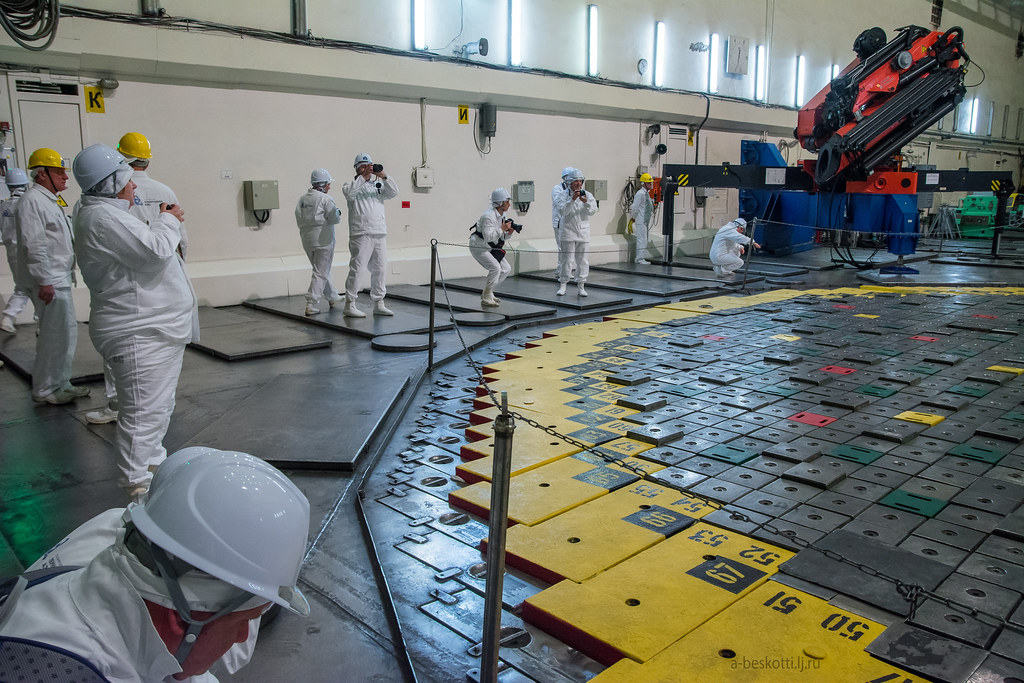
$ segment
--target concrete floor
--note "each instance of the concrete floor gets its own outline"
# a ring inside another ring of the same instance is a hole
[[[446,591],[427,562],[396,562],[397,555],[416,557],[416,529],[396,522],[387,505],[368,504],[363,515],[357,503],[386,497],[391,488],[408,482],[400,472],[412,449],[428,448],[443,436],[458,435],[459,428],[422,417],[448,391],[459,392],[475,375],[460,353],[462,342],[453,331],[440,334],[436,358],[448,362],[428,372],[425,353],[387,353],[373,350],[366,338],[329,331],[332,348],[230,363],[188,349],[178,389],[177,407],[165,443],[169,451],[197,443],[196,438],[277,377],[299,374],[324,375],[348,371],[407,376],[411,383],[391,415],[379,425],[354,469],[313,470],[298,467],[285,470],[311,502],[310,547],[301,582],[314,611],[307,620],[284,615],[265,628],[251,664],[233,676],[221,674],[222,681],[389,681],[405,679],[406,651],[419,681],[461,680],[480,661],[466,651],[474,639],[467,624],[480,621],[472,600],[461,603],[468,614],[431,615],[423,607],[433,589]],[[31,402],[26,381],[6,368],[0,371],[0,469],[4,473],[0,504],[0,575],[14,574],[78,524],[101,511],[128,503],[115,483],[111,425],[88,426],[83,414],[102,405],[102,383],[92,384],[94,395],[69,407],[37,406]],[[537,631],[534,644],[505,658],[515,660],[515,670],[502,674],[502,680],[587,680],[604,668]],[[548,330],[580,320],[600,319],[604,311],[581,312],[560,308],[556,317],[514,326],[461,328],[461,334],[479,362],[492,362]],[[919,281],[981,285],[987,283],[1024,283],[1024,270],[934,264],[921,262]],[[867,284],[853,268],[821,270],[753,285],[742,291],[755,292],[781,287],[834,287]],[[386,578],[406,642],[397,647],[375,573],[379,562],[392,571]],[[539,591],[543,583],[510,572],[505,591],[509,599]],[[825,263],[828,258],[819,251],[783,259],[788,263]],[[665,302],[664,297],[636,295],[628,308],[650,307]],[[275,320],[271,314],[238,307],[230,311],[254,320]],[[300,402],[281,402],[282,415],[304,411]],[[358,412],[359,407],[339,401],[338,414]],[[439,472],[453,474],[456,462],[438,464]],[[601,273],[593,272],[591,282],[597,288]],[[442,486],[457,488],[450,476]],[[373,538],[363,532],[363,517]]]

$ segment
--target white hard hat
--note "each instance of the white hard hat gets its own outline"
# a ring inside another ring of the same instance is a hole
[[[173,454],[157,469],[146,502],[129,506],[128,513],[130,520],[142,535],[171,555],[212,576],[243,591],[279,604],[301,615],[309,615],[308,603],[296,585],[306,546],[309,522],[309,505],[305,496],[283,473],[260,459],[247,454],[203,448],[188,448]]]
[[[323,168],[316,168],[311,173],[311,184],[314,185],[333,182],[333,179],[328,171]]]
[[[6,183],[8,187],[14,187],[28,184],[28,178],[26,172],[19,168],[12,168],[7,172],[6,179]]]
[[[745,219],[741,218],[736,218],[733,222],[735,223],[737,227],[744,228],[744,230],[747,225],[747,221]]]
[[[126,158],[112,148],[104,144],[94,144],[82,150],[75,158],[72,164],[72,169],[74,176],[82,191],[87,192],[103,180],[122,167],[126,167],[128,163]],[[115,191],[121,189],[115,187]]]
[[[562,170],[561,177],[564,180],[571,176],[576,169],[572,167],[567,167]]]
[[[493,206],[497,206],[501,204],[505,201],[511,199],[510,193],[504,187],[499,187],[492,191],[490,195],[490,199]]]
[[[371,157],[365,153],[361,153],[356,155],[354,162],[354,168],[358,169],[361,165],[373,163]]]
[[[575,167],[572,171],[570,178],[571,181],[580,180],[584,180],[585,176],[581,170]]]

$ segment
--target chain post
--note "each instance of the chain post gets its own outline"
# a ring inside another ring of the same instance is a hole
[[[431,261],[430,284],[429,323],[428,348],[428,364],[427,369],[429,373],[433,370],[433,365],[435,330],[436,277],[437,264],[438,258],[437,243],[437,239],[431,239]]]
[[[486,569],[485,599],[480,678],[480,683],[498,683],[499,656],[505,563],[505,553],[512,446],[512,440],[515,424],[507,406],[507,392],[501,392],[501,413],[495,418],[494,427],[495,440],[492,467],[491,491]]]

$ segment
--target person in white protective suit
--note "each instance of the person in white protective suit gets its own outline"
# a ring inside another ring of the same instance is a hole
[[[309,506],[307,499],[279,470],[248,454],[189,447],[170,456],[157,472],[146,501],[103,513],[75,531],[43,556],[32,568],[84,565],[23,590],[16,588],[0,610],[0,638],[17,638],[61,648],[90,662],[109,682],[122,683],[189,681],[196,683],[216,683],[211,667],[233,673],[248,662],[253,650],[261,617],[274,604],[305,617],[310,613],[308,603],[296,585],[308,538]]]
[[[556,199],[564,191],[569,187],[570,179],[576,169],[572,167],[566,167],[562,170],[561,177],[561,181],[553,186],[551,194],[552,204],[552,224],[557,252],[556,258],[555,277],[557,280],[561,273],[564,262],[564,255],[561,248],[561,243],[559,230],[560,220]]]
[[[132,215],[149,225],[159,215],[161,204],[178,205],[178,200],[174,192],[166,185],[148,176],[147,170],[151,163],[152,157],[151,143],[146,136],[136,132],[129,132],[121,137],[117,149],[128,161],[133,170],[132,181],[136,187],[129,210]],[[116,421],[118,417],[118,404],[111,371],[105,364],[104,371],[105,396],[108,402],[105,407],[85,413],[86,421],[92,424],[104,424]],[[186,257],[188,241],[186,226],[182,222],[178,252],[184,258]]]
[[[744,245],[749,244],[753,241],[744,234],[746,227],[746,221],[740,217],[724,225],[717,231],[711,247],[709,257],[716,275],[727,277],[732,276],[736,270],[743,266]],[[754,248],[760,248],[759,244],[753,243]]]
[[[148,489],[152,469],[167,457],[162,443],[175,403],[175,394],[186,344],[198,339],[199,329],[196,299],[177,250],[183,208],[162,205],[160,215],[148,226],[128,212],[135,191],[126,159],[107,145],[97,144],[86,148],[74,160],[73,171],[84,192],[75,221],[75,247],[83,277],[91,293],[91,307],[89,329],[91,339],[111,371],[119,408],[115,443],[118,453],[119,483],[135,499]]]
[[[575,277],[579,296],[586,296],[585,283],[589,274],[589,265],[587,254],[590,238],[590,228],[589,217],[595,214],[597,210],[596,202],[593,196],[583,188],[584,176],[580,169],[573,169],[569,186],[558,195],[555,202],[560,218],[560,249],[564,256],[563,266],[558,278],[560,285],[556,295],[565,295],[567,283]]]
[[[356,307],[360,274],[369,267],[371,286],[370,295],[374,305],[373,314],[390,316],[394,313],[383,304],[386,293],[385,279],[386,273],[386,229],[384,201],[398,196],[398,189],[394,179],[385,174],[380,164],[374,164],[369,154],[361,153],[356,155],[354,163],[356,174],[354,181],[343,184],[342,191],[348,206],[350,264],[346,284],[344,315],[352,317],[366,317],[364,313]]]
[[[15,280],[14,290],[0,316],[0,330],[12,334],[16,333],[16,319],[29,301],[31,292],[30,287],[24,283],[17,280],[18,273],[17,260],[17,234],[16,219],[17,205],[28,184],[27,174],[21,168],[11,168],[6,175],[6,183],[11,196],[0,204],[0,238],[5,247],[7,259],[12,276]]]
[[[636,244],[635,263],[646,265],[650,263],[645,257],[648,243],[648,235],[650,224],[654,211],[654,203],[650,195],[650,191],[653,187],[653,178],[649,173],[645,173],[640,176],[641,187],[635,194],[629,210],[630,216],[627,231],[635,236]]]
[[[31,154],[28,166],[34,182],[21,197],[15,219],[18,247],[16,281],[29,288],[39,324],[35,359],[32,372],[32,400],[38,403],[65,404],[89,394],[89,388],[72,386],[70,382],[72,361],[77,343],[78,329],[71,289],[75,259],[69,222],[60,205],[58,194],[66,188],[68,175],[59,152],[49,148],[39,148]]]
[[[136,186],[135,194],[130,209],[130,213],[148,225],[159,216],[161,204],[175,205],[179,203],[175,193],[169,186],[150,177],[148,171],[152,161],[152,147],[147,137],[138,132],[129,132],[122,136],[118,144],[117,151],[127,159],[133,170],[132,181]],[[178,247],[178,252],[182,259],[187,259],[188,237],[186,226],[182,222],[180,231],[181,237]]]
[[[306,296],[305,315],[320,314],[319,301],[325,297],[330,307],[343,300],[330,278],[336,242],[334,226],[340,222],[341,213],[329,193],[333,179],[327,169],[319,168],[311,172],[311,187],[298,201],[295,211],[295,218],[303,246],[312,267],[312,276]]]
[[[511,203],[511,194],[504,188],[497,188],[490,195],[491,208],[484,212],[473,226],[469,241],[470,250],[475,260],[487,270],[487,278],[481,297],[482,306],[500,306],[500,299],[494,296],[494,288],[506,279],[512,269],[503,247],[505,242],[515,230],[512,218],[505,218]]]

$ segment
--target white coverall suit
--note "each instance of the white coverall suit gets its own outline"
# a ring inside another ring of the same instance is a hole
[[[369,181],[360,176],[353,181],[343,185],[342,191],[348,204],[350,265],[345,287],[346,301],[352,305],[356,302],[359,289],[358,280],[362,271],[369,267],[371,282],[370,297],[375,302],[382,301],[386,295],[386,229],[384,201],[396,197],[398,193],[397,185],[390,175],[385,181],[372,174]],[[376,187],[377,182],[381,184],[380,188]]]
[[[492,207],[485,212],[478,220],[474,231],[469,238],[469,245],[471,253],[476,261],[482,265],[488,272],[485,291],[492,291],[495,287],[506,279],[512,269],[507,256],[499,260],[491,253],[492,245],[503,242],[505,235],[501,225],[505,216]]]
[[[57,196],[41,185],[33,183],[25,192],[18,204],[16,219],[18,249],[18,273],[15,280],[29,289],[39,322],[36,355],[32,373],[32,393],[34,398],[40,399],[70,385],[71,365],[77,342],[78,330],[71,290],[75,260],[71,230],[68,220],[58,203]],[[39,287],[48,285],[54,287],[54,298],[46,305],[39,298]]]
[[[186,344],[200,338],[196,299],[177,251],[180,221],[170,213],[162,213],[148,226],[130,214],[128,200],[87,195],[82,198],[75,225],[76,248],[83,277],[91,292],[90,337],[111,371],[117,393],[119,413],[115,441],[119,457],[120,485],[127,488],[147,485],[152,476],[147,468],[163,461],[167,455],[162,443],[175,403],[175,393]]]
[[[130,208],[130,213],[147,224],[151,224],[159,214],[161,204],[175,205],[179,203],[176,195],[170,187],[150,177],[147,172],[143,170],[134,169],[131,180],[136,184],[135,199]],[[183,259],[187,259],[188,238],[185,224],[181,222],[181,238],[178,249]]]
[[[17,280],[18,272],[16,212],[18,203],[26,188],[18,188],[13,191],[11,197],[0,203],[0,238],[6,249],[7,260],[12,276],[15,280],[15,288],[2,313],[3,317],[17,318],[28,302],[31,296],[31,291],[29,286]]]
[[[732,220],[719,229],[716,234],[711,247],[709,257],[716,275],[730,275],[745,264],[741,256],[742,246],[750,243],[751,239],[737,230],[738,224]]]
[[[119,545],[124,538],[124,520],[125,508],[114,508],[99,514],[77,528],[32,564],[26,571],[72,566],[84,567],[113,545]],[[156,647],[159,661],[142,663],[133,660],[137,655],[150,656],[149,648],[158,644],[150,640],[152,625],[150,620],[148,629],[144,623],[141,630],[148,644],[139,650],[129,646],[116,652],[115,656],[126,660],[116,667],[134,667],[137,675],[149,670],[150,666],[176,667],[176,662],[165,660],[160,648]],[[249,636],[246,641],[233,645],[220,660],[220,665],[230,673],[236,672],[250,660],[256,643],[261,618],[249,620]],[[3,635],[23,637],[23,628],[39,628],[25,613],[39,597],[35,587],[16,602],[19,617],[0,630]],[[117,556],[123,552],[119,550],[113,556],[102,560],[103,572],[94,571],[93,575],[113,580],[113,586],[104,586],[101,590],[116,588],[122,581],[116,566],[131,566],[135,562],[129,558],[124,560]],[[105,652],[97,661],[93,654],[95,643],[88,646],[88,651],[82,652],[53,640],[60,635],[57,630],[44,637],[32,639],[63,647],[83,656],[104,671],[103,664],[112,653]],[[213,683],[217,680],[211,673],[185,679],[195,683]],[[64,595],[50,595],[48,601],[62,601]],[[41,589],[52,581],[59,581],[59,576],[37,587]],[[132,633],[123,626],[118,626],[123,633]],[[96,633],[100,633],[104,622],[100,621]],[[129,610],[129,616],[134,615],[134,610]],[[19,602],[23,598],[28,599],[26,603]],[[63,588],[56,593],[63,593]]]
[[[630,209],[630,216],[633,221],[633,225],[636,242],[636,249],[635,260],[643,259],[648,245],[648,238],[649,226],[654,210],[654,204],[646,187],[641,186],[634,196]]]
[[[330,303],[340,300],[340,295],[330,279],[336,242],[334,226],[340,222],[340,211],[337,207],[333,197],[312,187],[299,199],[295,211],[295,218],[303,246],[312,267],[312,276],[306,296],[307,305],[315,307],[321,298],[325,296]]]
[[[585,283],[589,274],[589,265],[587,254],[590,238],[590,230],[589,217],[597,212],[596,202],[592,194],[583,190],[588,200],[573,199],[572,189],[565,189],[556,197],[556,204],[560,217],[560,249],[564,256],[562,268],[558,278],[560,283],[568,283],[574,274],[577,283]]]
[[[557,199],[559,195],[569,187],[569,183],[563,181],[553,186],[551,195],[552,201],[552,223],[557,251],[555,274],[556,280],[560,277],[564,264],[564,254],[561,247],[561,243],[559,227],[560,223],[560,215],[558,209]]]

